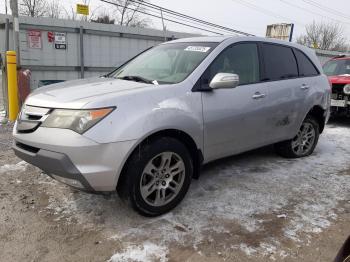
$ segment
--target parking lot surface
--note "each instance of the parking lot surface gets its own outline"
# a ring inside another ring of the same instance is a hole
[[[327,126],[313,155],[307,158],[288,160],[275,155],[272,147],[267,147],[211,163],[203,167],[203,171],[199,180],[193,180],[189,192],[182,203],[172,212],[157,218],[147,218],[139,216],[115,195],[97,195],[80,192],[54,181],[36,168],[16,158],[11,149],[11,126],[0,126],[0,246],[1,254],[0,261],[221,261],[331,261],[350,232],[350,121],[346,119],[337,119]]]

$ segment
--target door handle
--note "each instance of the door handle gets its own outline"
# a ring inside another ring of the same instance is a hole
[[[254,99],[260,99],[265,97],[266,95],[259,92],[257,92],[251,97]]]
[[[307,90],[311,87],[305,84],[304,84],[300,86],[300,89],[305,90]]]

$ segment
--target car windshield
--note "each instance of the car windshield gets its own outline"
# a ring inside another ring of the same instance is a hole
[[[157,46],[147,51],[136,57],[115,71],[108,75],[108,77],[114,77],[120,79],[157,84],[173,84],[178,83],[187,78],[212,50],[216,47],[218,43],[205,42],[201,43],[170,43]]]
[[[331,60],[324,64],[323,69],[325,74],[329,76],[342,75],[350,75],[350,59],[339,59],[337,60]]]

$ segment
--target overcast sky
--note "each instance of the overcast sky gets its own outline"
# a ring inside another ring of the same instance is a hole
[[[305,25],[311,23],[313,20],[337,23],[341,24],[344,29],[345,36],[350,40],[350,0],[272,0],[256,1],[258,0],[220,0],[214,1],[192,0],[150,0],[151,3],[198,18],[259,36],[264,36],[266,31],[266,25],[275,23],[290,22],[295,23],[295,37],[304,32]],[[187,28],[183,26],[174,24],[170,22],[166,22],[167,28],[171,30],[207,34],[206,32],[202,32]],[[110,11],[110,6],[98,0],[90,0],[91,9],[95,9],[97,6],[101,6],[100,11],[107,7]],[[61,2],[66,8],[82,2],[78,0],[61,0]],[[153,19],[152,26],[156,28],[161,28],[161,24],[159,20]],[[324,10],[308,4],[307,2],[313,2],[328,8]],[[5,12],[5,0],[1,0],[0,9],[1,14]]]

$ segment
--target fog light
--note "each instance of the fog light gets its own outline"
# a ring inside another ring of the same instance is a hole
[[[348,84],[344,86],[343,91],[346,95],[350,95],[350,84]]]
[[[83,189],[84,187],[80,182],[74,179],[72,179],[61,177],[56,175],[52,175],[53,178],[60,182],[68,185],[73,187]]]

